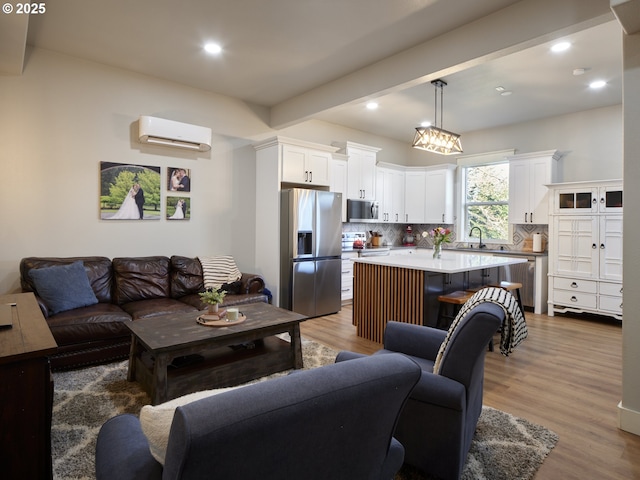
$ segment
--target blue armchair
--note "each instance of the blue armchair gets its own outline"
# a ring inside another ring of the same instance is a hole
[[[96,449],[96,480],[170,479],[197,480],[208,478],[247,479],[392,479],[403,463],[403,446],[392,437],[400,410],[420,377],[420,368],[412,361],[401,355],[386,355],[326,366],[224,392],[177,408],[171,425],[164,466],[153,458],[137,417],[133,415],[121,415],[108,420],[99,431]]]
[[[461,320],[451,333],[447,347],[441,360],[439,374],[433,373],[434,365],[440,347],[448,332],[433,328],[397,322],[387,322],[384,338],[384,349],[376,352],[373,357],[394,352],[403,353],[419,364],[422,370],[421,378],[403,409],[394,435],[405,447],[405,462],[430,475],[446,480],[460,478],[482,408],[485,351],[488,343],[505,319],[505,312],[501,306],[494,303],[485,302],[473,307]],[[350,360],[360,356],[351,352],[341,352],[335,361]]]

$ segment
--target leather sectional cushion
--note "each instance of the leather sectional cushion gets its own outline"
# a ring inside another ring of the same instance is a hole
[[[59,346],[76,344],[79,340],[86,341],[97,341],[132,335],[126,324],[131,321],[131,316],[115,304],[99,303],[94,305],[64,312],[50,317],[47,321],[50,329],[56,341]]]
[[[172,256],[170,260],[171,266],[171,294],[172,298],[180,298],[186,295],[196,294],[205,290],[204,286],[201,262],[196,258],[191,258],[180,256]]]
[[[133,320],[150,317],[174,313],[191,312],[195,312],[198,310],[193,306],[189,305],[177,300],[169,298],[158,298],[153,299],[133,301],[120,306],[121,308],[130,315]]]
[[[170,297],[170,258],[162,256],[153,256],[149,257],[138,257],[116,258],[112,260],[114,272],[114,299],[116,304],[121,305],[135,301]]]

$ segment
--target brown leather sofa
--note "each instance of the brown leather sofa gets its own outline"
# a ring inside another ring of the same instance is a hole
[[[105,257],[79,257],[57,258],[31,257],[22,259],[20,265],[22,292],[34,292],[58,346],[57,352],[50,357],[52,369],[57,370],[69,369],[126,358],[129,354],[131,334],[125,323],[138,319],[173,313],[203,310],[207,307],[200,302],[199,292],[205,291],[201,265],[198,259],[179,256],[152,256],[148,257],[131,257],[110,259]],[[99,303],[52,314],[39,296],[32,278],[29,274],[31,270],[54,266],[68,265],[82,260],[90,285]],[[227,306],[269,301],[263,278],[259,275],[243,273],[240,281],[223,286],[227,292],[222,307]]]

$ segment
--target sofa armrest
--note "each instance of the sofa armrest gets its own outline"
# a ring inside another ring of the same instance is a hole
[[[336,357],[335,362],[336,363],[349,360],[360,358],[367,356],[367,355],[349,351],[340,351]]]
[[[457,411],[464,411],[466,404],[466,390],[464,385],[447,377],[427,372],[423,370],[419,381],[412,392],[411,396],[411,400]]]
[[[241,281],[242,283],[242,288],[241,293],[247,294],[252,293],[260,293],[264,291],[265,285],[264,279],[261,275],[250,273],[242,273]]]
[[[440,348],[448,332],[446,331],[424,326],[411,324],[400,322],[391,321],[387,323],[384,335],[384,349],[434,361]]]
[[[392,437],[387,456],[383,465],[380,479],[393,479],[402,466],[405,455],[405,451],[404,447],[396,438]]]
[[[151,455],[148,442],[142,431],[138,417],[131,414],[123,414],[109,419],[101,428],[98,435],[96,447],[96,480],[149,480],[162,478],[162,466]]]

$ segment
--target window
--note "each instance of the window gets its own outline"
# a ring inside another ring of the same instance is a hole
[[[500,163],[482,164],[464,166],[462,170],[462,182],[464,195],[462,197],[462,222],[461,229],[463,237],[461,241],[469,237],[469,233],[474,226],[481,229],[483,242],[487,241],[495,243],[509,243],[509,224],[508,220],[509,206],[509,163],[505,161]],[[472,238],[478,238],[476,229]]]

